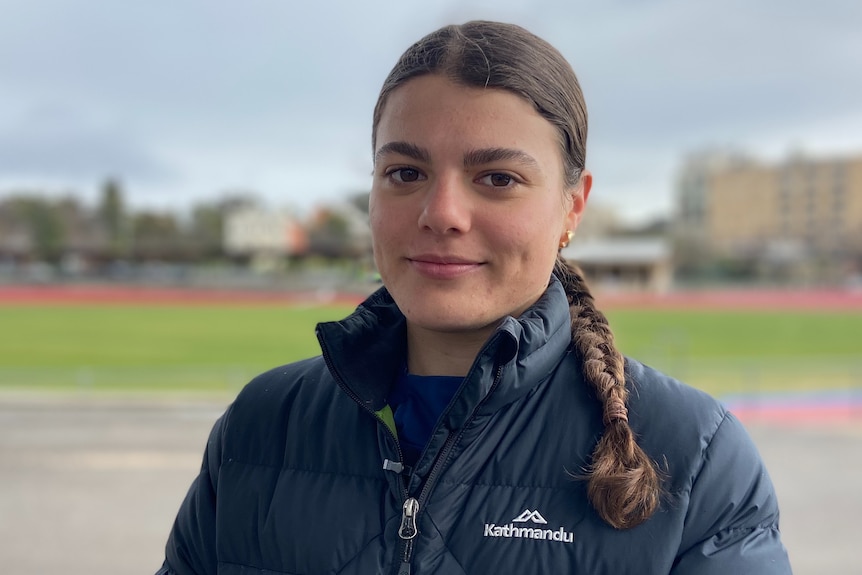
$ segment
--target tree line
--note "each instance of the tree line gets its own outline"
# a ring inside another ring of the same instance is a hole
[[[103,183],[95,206],[87,205],[71,194],[57,198],[31,191],[12,193],[0,200],[0,258],[22,262],[33,261],[57,264],[71,254],[95,264],[122,261],[202,262],[236,257],[227,254],[223,243],[225,220],[231,211],[259,205],[253,195],[247,192],[229,193],[218,199],[195,204],[187,214],[147,209],[132,210],[127,204],[121,183],[113,178]],[[320,255],[335,258],[354,255],[356,250],[348,234],[348,227],[337,211],[321,209],[305,225],[309,240],[304,256]],[[348,201],[362,209],[367,205],[367,194],[357,194]]]

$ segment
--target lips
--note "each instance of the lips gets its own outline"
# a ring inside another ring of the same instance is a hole
[[[454,279],[470,273],[480,268],[485,262],[472,260],[452,255],[423,254],[408,257],[407,260],[413,269],[422,275],[432,279]]]

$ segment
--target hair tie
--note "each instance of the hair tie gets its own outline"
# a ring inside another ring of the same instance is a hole
[[[611,422],[619,420],[628,423],[628,413],[627,409],[622,401],[617,398],[610,403],[605,411],[604,418],[604,423],[607,427]]]

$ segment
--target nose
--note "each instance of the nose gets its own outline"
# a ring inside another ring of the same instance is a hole
[[[422,209],[418,222],[420,228],[440,234],[464,233],[470,230],[472,217],[472,208],[469,187],[456,175],[438,178],[429,185],[424,196]]]

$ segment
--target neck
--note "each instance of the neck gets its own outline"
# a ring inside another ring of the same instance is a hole
[[[417,375],[466,376],[480,350],[496,327],[491,326],[482,330],[466,332],[441,332],[424,329],[407,323],[407,350],[408,372]]]

